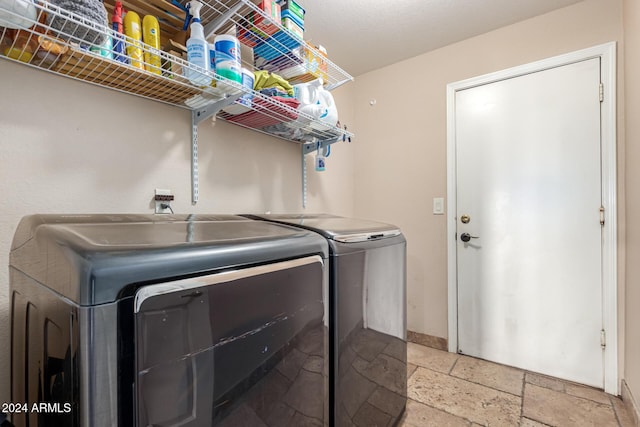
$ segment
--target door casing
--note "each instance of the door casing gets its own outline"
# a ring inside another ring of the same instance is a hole
[[[618,396],[620,392],[620,382],[618,376],[617,289],[617,221],[616,130],[616,43],[612,42],[485,75],[464,80],[447,85],[447,239],[448,261],[448,348],[450,352],[457,352],[458,345],[457,269],[457,246],[456,237],[457,221],[456,190],[457,186],[456,173],[455,94],[459,91],[483,85],[593,58],[601,58],[601,80],[604,98],[601,104],[601,133],[602,200],[605,211],[605,220],[602,237],[603,328],[606,332],[606,345],[604,353],[604,391]]]

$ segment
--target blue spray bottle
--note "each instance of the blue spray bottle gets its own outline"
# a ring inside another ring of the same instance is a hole
[[[114,11],[112,17],[112,28],[116,33],[113,38],[112,43],[113,56],[116,60],[121,62],[128,63],[128,58],[125,53],[125,49],[123,33],[123,13],[122,4],[119,0],[115,2]]]

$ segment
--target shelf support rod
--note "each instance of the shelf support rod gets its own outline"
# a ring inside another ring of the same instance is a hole
[[[199,197],[199,186],[198,163],[198,124],[197,120],[196,113],[195,110],[192,114],[192,130],[191,153],[191,185],[192,201],[192,205],[196,205],[198,201]]]
[[[303,147],[301,151],[301,157],[302,165],[301,163],[302,171],[302,205],[303,209],[306,209],[307,203],[307,170],[304,146]]]
[[[198,126],[201,122],[218,113],[223,108],[231,104],[243,94],[243,92],[229,96],[228,96],[223,99],[199,109],[192,111],[191,120],[192,131],[191,150],[191,183],[192,205],[196,205],[199,200],[199,175],[198,152]]]
[[[306,155],[315,151],[319,149],[326,151],[327,147],[332,144],[339,141],[341,138],[337,137],[335,138],[322,141],[310,142],[302,144],[301,153],[301,157],[302,189],[302,206],[305,210],[307,206],[307,174]]]
[[[238,10],[246,4],[243,2],[239,2],[230,8],[221,15],[204,26],[204,30],[205,38],[207,38],[214,33],[221,27],[226,23],[230,21],[233,15],[237,13]]]

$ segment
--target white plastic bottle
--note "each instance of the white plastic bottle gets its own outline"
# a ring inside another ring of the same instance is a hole
[[[318,79],[305,83],[293,85],[294,92],[294,96],[300,103],[300,107],[308,105],[312,105],[317,103],[318,99],[318,89],[322,87],[322,80]]]
[[[330,129],[336,126],[338,119],[338,112],[333,97],[330,92],[321,87],[318,90],[318,103],[322,108],[322,110],[317,118],[322,124],[311,123],[311,127],[320,130]]]
[[[193,17],[191,27],[191,35],[187,42],[187,59],[192,67],[187,68],[185,75],[192,84],[199,86],[210,86],[212,79],[210,72],[209,49],[208,44],[204,36],[204,30],[200,20],[200,10],[202,6],[201,2],[193,0],[189,2],[189,12]]]

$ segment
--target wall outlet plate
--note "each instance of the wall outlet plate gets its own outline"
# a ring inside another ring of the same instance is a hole
[[[174,195],[172,193],[170,189],[155,189],[154,201],[155,205],[155,214],[168,214],[173,213],[169,207],[163,209],[163,205],[169,206],[174,199]]]

